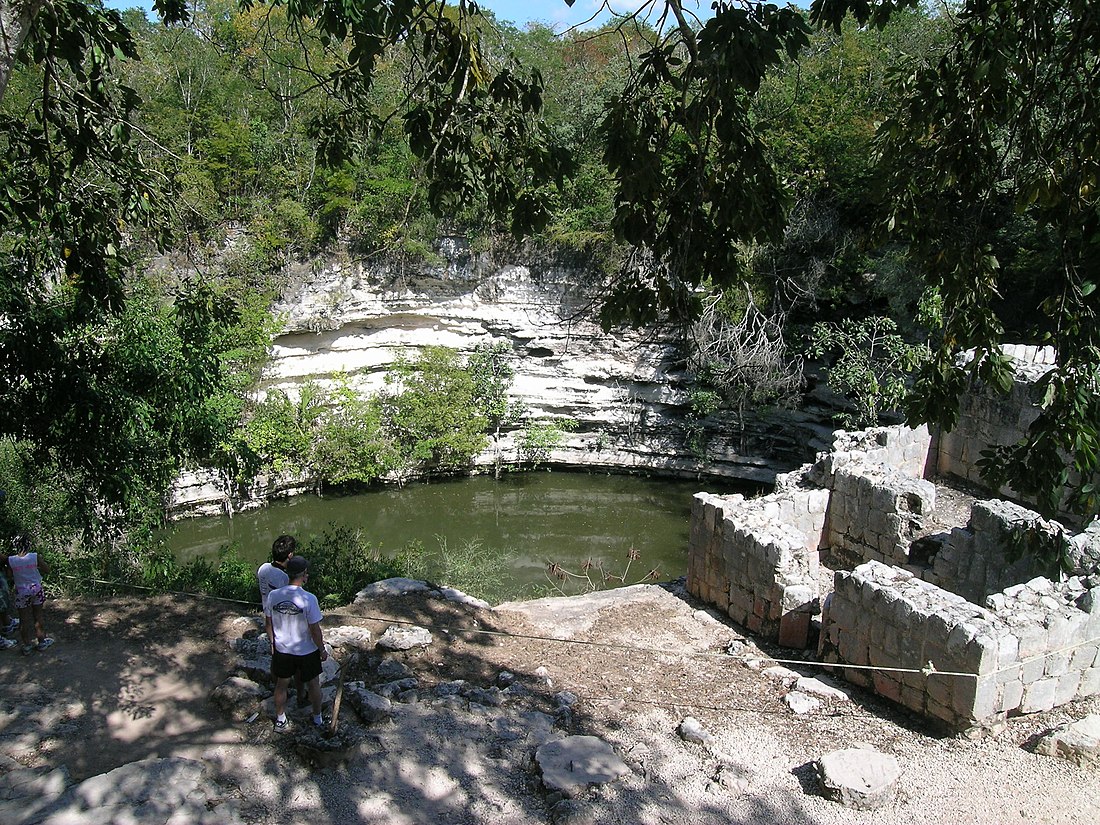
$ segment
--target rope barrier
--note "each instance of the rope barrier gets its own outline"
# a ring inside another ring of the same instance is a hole
[[[821,662],[812,660],[779,659],[761,652],[761,656],[741,656],[725,652],[689,651],[678,649],[655,647],[642,647],[619,643],[601,642],[489,630],[478,628],[458,628],[455,632],[565,644],[596,648],[662,655],[683,656],[697,658],[718,658],[728,661],[749,662],[765,657],[777,663],[833,669],[853,669],[925,674],[934,673],[938,675],[976,677],[973,673],[936,670],[930,662],[925,668],[920,669]],[[327,616],[347,620],[356,619],[384,623],[417,625],[418,623],[407,620],[398,620],[382,617],[353,614],[328,613]],[[435,624],[427,629],[439,629],[447,633],[452,632]]]
[[[938,669],[931,660],[923,668],[910,668],[834,663],[811,660],[777,658],[761,652],[761,656],[742,656],[726,652],[691,651],[657,647],[643,647],[618,643],[573,639],[464,627],[445,626],[387,617],[329,612],[325,616],[338,619],[421,626],[447,634],[462,633],[595,648],[616,651],[697,658],[714,658],[745,663],[765,657],[778,664],[830,670],[856,670],[878,672],[916,674],[985,680],[1022,667],[1027,663],[1092,645],[1100,645],[1100,636],[1031,656],[985,674]],[[62,576],[66,578],[117,587],[124,587],[248,606],[256,610],[261,606],[258,602],[234,599],[184,591],[163,590],[135,584],[97,579],[84,579],[73,576]]]

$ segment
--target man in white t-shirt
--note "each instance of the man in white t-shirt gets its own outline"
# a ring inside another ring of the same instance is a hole
[[[322,701],[319,678],[322,672],[322,662],[328,658],[320,627],[322,617],[317,598],[303,588],[308,578],[308,562],[302,556],[292,556],[285,565],[290,584],[269,592],[265,609],[265,621],[272,648],[272,673],[275,678],[275,691],[274,696],[276,715],[274,726],[275,732],[284,732],[290,728],[285,709],[290,679],[300,677],[305,684],[312,707],[314,725],[322,726]]]
[[[280,536],[272,543],[272,558],[270,562],[266,562],[257,569],[257,578],[262,608],[266,616],[267,610],[267,597],[271,591],[289,585],[289,578],[286,572],[286,565],[288,561],[298,551],[298,543],[294,537],[285,534]],[[305,706],[307,700],[303,684],[299,678],[295,678],[295,689],[297,700],[297,707],[301,708]]]

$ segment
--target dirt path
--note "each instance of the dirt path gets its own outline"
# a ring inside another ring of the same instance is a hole
[[[76,780],[134,761],[155,756],[195,752],[214,742],[237,741],[240,735],[210,710],[208,694],[226,675],[225,647],[217,632],[226,619],[238,614],[222,603],[204,600],[175,601],[165,597],[147,599],[123,597],[101,604],[79,601],[52,601],[47,606],[47,629],[58,641],[49,651],[24,657],[15,648],[0,655],[0,696],[9,724],[15,717],[32,724],[19,731],[0,721],[0,751],[29,766],[64,763]]]
[[[602,737],[628,762],[632,775],[587,797],[573,821],[648,823],[808,822],[822,823],[959,822],[1090,822],[1100,804],[1100,776],[1028,751],[1034,736],[1057,723],[1100,710],[1096,698],[1056,712],[1015,720],[1004,734],[981,743],[942,738],[872,697],[859,694],[798,717],[783,704],[784,684],[724,653],[741,633],[659,587],[579,599],[536,601],[490,612],[419,596],[384,599],[327,616],[325,625],[358,624],[378,635],[392,620],[415,622],[431,629],[435,640],[427,649],[397,655],[417,678],[419,701],[395,705],[394,722],[372,727],[356,757],[338,768],[314,771],[296,755],[292,741],[271,735],[269,719],[234,724],[215,710],[206,697],[229,672],[228,640],[246,626],[236,608],[202,600],[117,598],[104,605],[58,601],[47,606],[50,629],[59,642],[49,651],[24,658],[10,651],[0,654],[0,753],[29,768],[66,765],[75,780],[150,756],[188,756],[210,764],[237,798],[246,820],[258,823],[468,823],[480,825],[571,820],[541,788],[531,759],[540,736],[580,733]],[[826,752],[859,742],[896,755],[904,769],[896,803],[873,813],[851,811],[821,798],[814,790],[811,762]],[[499,683],[505,670],[526,688],[525,699],[490,715],[438,698],[440,686],[459,679],[486,689]],[[684,716],[695,716],[714,737],[709,749],[682,741],[674,731]],[[563,715],[560,692],[572,693],[578,701]],[[555,730],[534,731],[551,718]]]

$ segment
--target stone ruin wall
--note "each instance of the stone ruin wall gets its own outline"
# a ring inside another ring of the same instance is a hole
[[[931,538],[931,547],[914,542],[936,506],[936,487],[925,477],[940,472],[970,478],[959,471],[963,456],[978,457],[980,439],[995,437],[999,444],[1018,438],[1034,415],[1018,412],[1013,419],[998,398],[968,399],[954,439],[935,438],[924,428],[878,428],[858,433],[838,432],[835,447],[816,462],[779,479],[774,494],[755,499],[697,494],[693,508],[688,577],[688,591],[726,611],[735,622],[785,647],[806,648],[813,644],[812,619],[821,612],[817,648],[822,661],[859,666],[841,669],[844,678],[953,729],[997,726],[1006,716],[1040,711],[1100,692],[1100,528],[1069,537],[1074,574],[1058,582],[1037,575],[1032,561],[1012,561],[1008,540],[1015,524],[1037,520],[1037,513],[1003,500],[977,502],[967,525]],[[831,594],[822,590],[819,573],[822,552],[838,567]],[[1014,394],[1015,401],[1027,399],[1025,370]],[[1039,521],[1041,529],[1059,532],[1061,525]]]
[[[827,489],[795,491],[783,497],[769,496],[747,500],[741,495],[723,497],[700,493],[694,497],[689,555],[688,586],[693,594],[725,611],[734,621],[757,633],[791,647],[805,647],[812,617],[819,610],[818,589],[819,562],[817,550],[822,541],[829,496]]]
[[[961,398],[959,422],[951,432],[941,434],[935,455],[939,474],[957,476],[976,484],[982,483],[977,463],[982,451],[992,446],[1005,446],[1017,442],[1039,414],[1029,395],[1031,385],[1056,360],[1051,347],[1019,346],[1003,346],[1004,353],[1013,359],[1017,368],[1017,377],[1010,392],[1004,396],[985,393],[968,393]]]

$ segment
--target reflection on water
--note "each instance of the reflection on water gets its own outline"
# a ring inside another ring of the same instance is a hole
[[[390,554],[416,541],[431,551],[442,543],[453,548],[474,540],[505,555],[516,597],[548,584],[545,571],[550,561],[577,573],[588,558],[612,572],[622,572],[632,547],[640,556],[631,566],[629,584],[640,579],[652,568],[658,568],[663,581],[685,574],[691,497],[697,491],[732,492],[728,482],[706,482],[561,472],[510,474],[498,480],[483,476],[380,489],[352,496],[300,497],[234,516],[190,519],[173,524],[167,542],[178,560],[185,562],[199,556],[214,558],[222,546],[234,542],[243,556],[257,565],[268,557],[272,540],[284,531],[307,541],[333,523],[351,524],[364,530],[370,543]]]

